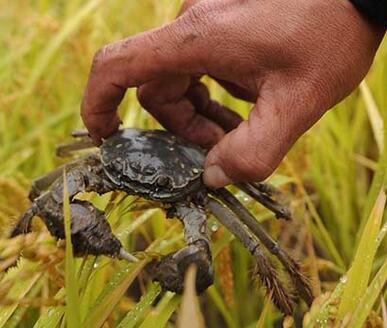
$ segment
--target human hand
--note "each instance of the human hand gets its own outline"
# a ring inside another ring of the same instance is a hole
[[[284,0],[263,1],[219,0],[186,1],[180,16],[170,24],[117,42],[103,47],[95,56],[82,104],[82,116],[92,138],[97,142],[117,130],[119,121],[116,111],[128,87],[138,87],[138,98],[142,105],[167,129],[189,140],[208,147],[213,146],[206,159],[204,178],[206,184],[213,187],[220,187],[232,182],[262,180],[272,173],[294,142],[330,108],[350,93],[367,73],[384,33],[382,28],[376,27],[362,17],[350,2],[333,0],[299,0],[291,2]],[[238,115],[210,99],[207,89],[198,79],[205,74],[215,79],[233,95],[255,103],[247,121],[242,122]]]

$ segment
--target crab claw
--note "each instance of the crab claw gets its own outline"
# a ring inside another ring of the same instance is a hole
[[[122,247],[119,251],[118,258],[121,259],[125,260],[129,262],[133,262],[134,263],[139,261],[139,259],[138,259],[134,256],[128,252],[123,248]]]
[[[132,262],[134,261],[134,257],[124,250],[121,243],[118,239],[112,232],[111,228],[103,212],[94,207],[92,204],[86,201],[75,200],[74,202],[70,204],[71,214],[71,238],[74,249],[74,252],[77,256],[90,254],[97,255],[105,255],[117,258],[127,259]],[[56,231],[58,226],[63,227],[62,225],[56,224],[52,224],[56,218],[52,215],[48,221],[47,219],[49,212],[45,217],[45,222],[48,228],[53,235],[60,237],[63,231]],[[62,213],[59,218],[62,219]]]
[[[201,293],[206,290],[209,286],[213,284],[213,270],[211,264],[211,256],[209,251],[204,248],[194,245],[190,245],[176,252],[167,255],[159,262],[155,263],[151,271],[155,281],[158,281],[164,289],[181,294],[184,289],[184,281],[185,273],[189,266],[193,264],[197,267],[196,288],[197,292]]]

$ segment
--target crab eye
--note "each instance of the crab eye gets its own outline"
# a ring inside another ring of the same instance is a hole
[[[156,184],[161,187],[166,187],[170,186],[171,182],[169,177],[161,175],[159,176],[158,176],[156,180]]]

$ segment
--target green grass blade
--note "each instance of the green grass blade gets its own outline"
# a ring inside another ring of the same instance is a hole
[[[218,291],[215,286],[211,286],[207,289],[206,293],[211,299],[222,315],[226,323],[229,328],[237,328],[238,326],[234,319],[233,318],[231,313],[227,307],[222,297]]]
[[[25,84],[22,97],[19,100],[18,106],[22,106],[24,103],[26,95],[27,96],[33,91],[38,81],[44,73],[46,68],[57,53],[66,40],[78,29],[81,23],[85,21],[86,18],[94,12],[97,7],[104,0],[90,0],[72,16],[70,16],[63,26],[59,33],[55,35],[54,39],[49,42],[47,46],[42,53],[35,64],[31,73]]]
[[[75,262],[73,254],[73,250],[71,236],[71,219],[70,206],[67,182],[66,173],[64,169],[63,174],[63,205],[64,221],[66,241],[65,272],[65,279],[66,301],[66,317],[67,327],[80,327],[81,319],[79,308],[80,302],[78,292],[78,281],[76,276],[75,267]]]
[[[152,283],[148,290],[146,294],[142,296],[140,301],[136,305],[133,310],[131,310],[119,324],[116,328],[134,328],[137,323],[151,310],[151,307],[156,298],[161,292],[161,286],[157,283]]]
[[[4,328],[17,328],[23,325],[23,318],[31,307],[29,306],[19,306],[14,312],[10,319],[7,322]],[[29,298],[34,298],[38,296],[41,293],[43,284],[43,279],[41,279],[36,283],[34,285],[26,296]]]
[[[11,172],[16,169],[15,164],[15,155],[20,156],[20,152],[19,149],[22,148],[22,149],[26,147],[26,145],[30,145],[40,137],[45,132],[53,129],[61,123],[63,124],[67,120],[68,120],[73,113],[69,111],[61,111],[54,114],[49,117],[49,118],[38,124],[32,129],[27,132],[24,136],[19,138],[12,141],[11,147],[12,152],[17,152],[13,156],[9,156],[9,149],[5,148],[0,148],[0,158],[5,158],[0,164],[0,171],[3,172],[9,169]]]
[[[353,318],[349,326],[353,328],[359,328],[363,327],[363,325],[373,306],[379,294],[383,293],[383,287],[387,281],[387,261],[385,261],[365,293],[361,299],[353,315]]]
[[[343,319],[345,315],[354,311],[359,301],[366,291],[371,272],[373,262],[378,242],[377,237],[380,228],[386,201],[386,196],[383,190],[381,190],[369,217],[365,227],[356,253],[351,267],[348,273],[348,281],[344,289],[339,309],[338,318]]]
[[[360,238],[363,232],[364,227],[371,212],[373,206],[379,193],[380,189],[384,187],[386,179],[387,167],[386,163],[387,155],[386,153],[382,153],[380,157],[378,162],[377,169],[374,174],[370,188],[364,208],[362,212],[362,218],[360,224],[360,228],[358,231],[356,246],[360,242]]]
[[[262,311],[256,324],[255,328],[265,328],[265,322],[267,317],[272,303],[270,299],[268,299],[265,303]]]
[[[66,308],[65,306],[52,306],[47,308],[39,318],[37,322],[35,323],[34,328],[52,328],[59,327],[59,324],[64,321],[62,321],[65,316]],[[61,288],[56,294],[54,298],[58,300],[64,299],[65,297],[65,289]]]
[[[42,274],[41,272],[36,272],[37,266],[38,268],[38,263],[34,262],[29,262],[23,259],[21,259],[18,263],[17,267],[9,269],[9,270],[5,276],[0,282],[0,284],[5,284],[9,280],[18,281],[18,283],[13,285],[9,292],[7,294],[7,298],[14,300],[20,299],[24,297],[33,287],[38,281]],[[16,302],[15,304],[7,306],[0,307],[0,327],[4,327],[4,326],[8,320],[12,315],[19,305]],[[31,275],[26,277],[25,273],[30,271]],[[21,279],[17,277],[23,277]]]
[[[124,227],[116,234],[117,238],[121,240],[121,241],[126,240],[133,231],[134,231],[155,215],[159,210],[160,209],[151,209],[145,211],[137,218],[132,222],[129,225],[126,221],[125,223],[125,227]]]
[[[385,222],[380,230],[380,231],[377,237],[377,248],[379,248],[379,247],[382,243],[387,233],[387,219],[386,222]]]
[[[168,321],[172,315],[176,310],[180,304],[181,296],[171,293],[166,293],[164,297],[160,302],[162,306],[157,306],[155,311],[151,312],[140,326],[140,328],[161,328],[165,327]]]
[[[329,320],[332,312],[337,313],[337,304],[343,293],[343,291],[347,282],[347,276],[343,276],[337,285],[334,290],[329,296],[327,300],[319,307],[318,311],[313,311],[315,306],[313,303],[311,310],[304,316],[303,325],[304,328],[326,327]]]
[[[116,272],[102,291],[86,316],[86,320],[84,320],[82,327],[101,327],[115,306],[119,301],[133,281],[142,270],[148,261],[144,260],[137,264],[132,263],[124,265],[120,271]],[[163,243],[161,246],[161,241],[169,238],[171,234],[173,234],[178,225],[175,224],[162,236],[156,240],[148,247],[147,251],[159,251],[169,243]]]
[[[387,294],[386,292],[383,299],[383,295],[381,299],[382,315],[384,327],[387,327],[387,308],[386,304]]]
[[[384,126],[383,119],[378,109],[374,99],[368,86],[364,79],[360,86],[360,90],[362,94],[366,107],[367,112],[371,125],[376,142],[380,153],[383,153],[384,149]]]
[[[58,327],[59,324],[64,316],[66,311],[65,307],[61,306],[59,307],[52,307],[48,308],[46,312],[42,315],[40,317],[36,323],[35,322],[34,328],[54,328]]]
[[[82,326],[83,327],[101,327],[113,309],[119,301],[133,281],[141,271],[147,262],[143,261],[138,264],[126,264],[122,269],[115,273],[113,277],[105,287],[92,308],[90,309]]]
[[[82,7],[77,11],[75,15],[69,17],[65,22],[62,28],[49,43],[37,60],[24,86],[22,93],[14,107],[13,114],[11,120],[11,125],[14,126],[17,121],[20,120],[20,114],[25,108],[28,97],[34,90],[39,80],[45,72],[48,66],[63,44],[79,27],[84,20],[93,13],[102,0],[90,0]],[[13,130],[3,136],[7,139],[5,143],[6,147],[11,144],[10,140],[14,137]]]
[[[295,169],[288,159],[285,158],[285,162],[291,172],[293,178],[295,182],[299,187],[300,191],[304,198],[310,212],[312,220],[309,219],[305,221],[312,233],[314,232],[315,238],[317,234],[321,236],[320,237],[322,244],[330,254],[337,264],[341,269],[345,268],[345,264],[343,259],[333,241],[331,235],[325,225],[316,207],[305,188],[299,174]]]

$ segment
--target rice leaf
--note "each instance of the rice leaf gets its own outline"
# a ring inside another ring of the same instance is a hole
[[[381,298],[382,315],[384,326],[385,327],[387,327],[387,313],[386,298],[383,298],[383,294]],[[385,294],[384,296],[386,296]]]
[[[67,309],[63,306],[60,306],[56,307],[49,307],[44,314],[41,315],[36,323],[35,322],[34,328],[54,328],[58,327],[65,314],[66,310]]]
[[[386,201],[386,196],[384,190],[381,190],[368,219],[365,227],[357,250],[351,267],[348,273],[348,281],[344,289],[339,309],[338,317],[342,320],[348,314],[353,313],[362,296],[363,296],[366,291],[371,272],[373,260],[376,252],[376,248],[378,243],[377,236],[380,228]]]
[[[370,188],[367,197],[366,202],[362,211],[360,226],[356,238],[356,248],[360,241],[360,239],[363,233],[364,228],[380,191],[380,189],[384,187],[386,182],[387,166],[386,164],[387,154],[384,152],[380,157],[378,161],[377,168],[373,176]]]
[[[94,13],[95,9],[101,4],[103,0],[90,0],[83,5],[74,15],[70,16],[64,23],[62,28],[48,44],[36,62],[24,87],[23,96],[19,100],[18,107],[24,105],[25,97],[33,91],[40,77],[44,74],[45,70],[60,48],[63,44],[79,27],[85,20],[89,16]]]
[[[105,287],[93,306],[89,311],[83,323],[82,327],[94,328],[101,327],[111,313],[111,312],[124,294],[129,286],[141,271],[147,262],[144,260],[137,264],[130,263],[123,266],[123,268],[115,273],[110,281]]]
[[[146,294],[142,296],[140,301],[136,305],[133,310],[131,310],[119,324],[116,328],[134,328],[137,323],[151,310],[152,303],[154,302],[156,298],[161,292],[161,286],[157,283],[152,283],[148,289]]]
[[[28,78],[26,80],[22,93],[18,98],[18,100],[14,107],[14,109],[10,124],[13,125],[20,119],[20,114],[25,107],[28,97],[34,90],[39,80],[42,76],[50,63],[66,40],[78,29],[82,22],[96,10],[97,6],[104,0],[90,0],[73,15],[68,18],[64,23],[62,28],[48,44],[35,63]],[[6,140],[5,145],[9,145],[15,131],[10,130],[4,136]]]
[[[269,298],[265,303],[262,311],[260,314],[258,322],[257,320],[256,328],[265,328],[265,322],[270,309],[271,305],[272,302],[270,300],[271,296],[269,296]]]
[[[30,262],[24,259],[20,259],[17,265],[17,267],[9,269],[4,278],[0,282],[1,285],[9,280],[18,281],[18,283],[13,285],[7,295],[7,298],[11,299],[16,300],[23,298],[33,287],[38,281],[42,274],[40,271],[36,272],[37,266],[38,268],[38,263],[34,262]],[[0,327],[3,327],[14,312],[17,309],[18,305],[16,302],[15,304],[0,307]],[[32,273],[28,276],[25,275],[26,271]],[[17,277],[23,277],[21,279]]]
[[[20,327],[23,323],[23,318],[31,307],[27,306],[19,306],[15,311],[11,317],[7,322],[5,326],[5,328],[15,328]],[[35,297],[41,292],[43,283],[43,279],[40,279],[32,288],[26,297],[30,298],[34,298]]]
[[[36,323],[35,322],[34,328],[47,328],[45,327],[51,328],[58,327],[59,325],[62,321],[65,315],[66,310],[66,306],[51,306],[46,309],[41,315]],[[54,298],[58,300],[65,298],[65,288],[61,288],[56,294]]]
[[[375,101],[369,88],[365,80],[364,79],[360,85],[360,89],[365,105],[367,112],[371,125],[376,142],[380,153],[383,153],[384,149],[384,126],[383,119],[379,111]]]
[[[227,307],[222,297],[215,286],[211,286],[207,289],[206,293],[210,298],[223,317],[226,323],[229,328],[234,328],[239,327],[237,323],[234,319],[231,312]]]
[[[80,311],[80,302],[78,292],[78,282],[75,271],[75,262],[73,254],[73,250],[71,236],[71,219],[69,195],[68,190],[66,173],[64,169],[63,174],[63,204],[64,222],[66,241],[65,271],[65,280],[66,302],[66,319],[68,327],[80,327],[81,320]]]
[[[345,275],[340,279],[333,292],[326,298],[324,295],[320,296],[320,300],[322,297],[324,299],[322,305],[316,304],[315,306],[316,300],[310,310],[304,317],[303,322],[303,327],[308,328],[313,328],[321,326],[325,327],[331,318],[331,314],[337,312],[337,304],[341,297],[343,293],[344,288],[347,282],[347,276]],[[318,307],[318,311],[313,311],[316,306]]]
[[[17,151],[21,148],[26,147],[26,145],[33,143],[45,130],[51,130],[57,125],[66,121],[73,113],[69,111],[61,111],[52,115],[47,119],[39,124],[37,124],[34,128],[30,130],[23,136],[19,138],[12,141],[11,146],[12,152]],[[17,153],[9,158],[8,159],[7,152],[11,149],[5,148],[6,149],[1,148],[0,151],[0,157],[4,158],[4,162],[0,163],[0,170],[5,171],[7,167],[11,167],[7,170],[15,170],[15,156],[21,156]]]
[[[150,313],[144,321],[138,328],[161,328],[165,327],[168,321],[172,315],[178,307],[181,299],[181,296],[168,292],[164,296],[154,311]]]
[[[352,321],[350,322],[349,327],[355,328],[359,328],[363,327],[363,325],[373,306],[377,298],[383,291],[383,289],[387,281],[387,261],[385,261],[361,299],[357,306],[355,311],[352,317]]]
[[[86,316],[86,319],[84,320],[83,327],[101,327],[102,325],[110,314],[114,307],[119,301],[133,281],[142,270],[148,261],[144,260],[135,264],[132,263],[124,265],[122,269],[115,273],[108,283],[104,288],[91,308]],[[168,238],[172,234],[174,233],[178,225],[175,224],[162,236],[154,241],[147,249],[147,251],[160,251],[162,248],[167,246],[167,242],[160,245],[161,241]]]

